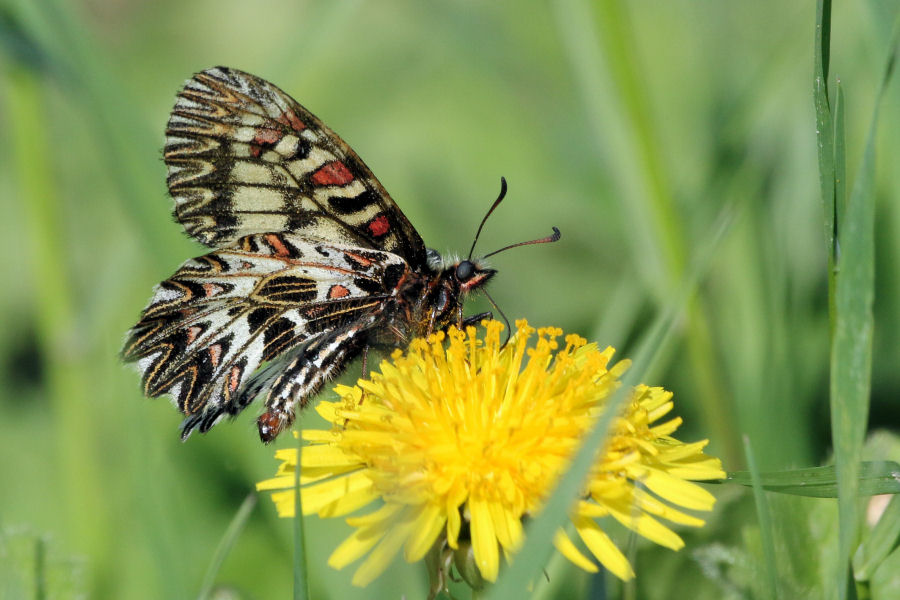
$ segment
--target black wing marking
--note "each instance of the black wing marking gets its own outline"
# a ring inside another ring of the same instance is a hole
[[[321,121],[273,84],[237,70],[217,66],[195,75],[180,92],[167,127],[164,156],[168,169],[168,187],[175,201],[175,215],[189,234],[208,246],[220,246],[248,234],[288,231],[299,235],[391,252],[404,258],[413,269],[426,266],[426,253],[423,241],[390,196],[355,152]]]

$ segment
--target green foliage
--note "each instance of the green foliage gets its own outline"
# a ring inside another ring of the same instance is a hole
[[[773,599],[780,597],[777,580],[775,561],[775,547],[773,539],[773,529],[770,509],[763,485],[761,476],[758,470],[750,441],[745,436],[744,443],[746,457],[750,472],[759,527],[759,536],[764,558],[763,565],[764,578],[765,582],[763,597]]]
[[[838,498],[838,487],[835,465],[828,466],[794,469],[758,474],[758,484],[766,490],[787,494],[823,498]],[[897,474],[900,470],[900,464],[890,461],[882,462],[867,462],[860,464],[857,486],[857,494],[861,496],[869,496],[881,494],[900,494],[900,483],[897,479]],[[724,481],[744,485],[757,485],[757,480],[748,472],[731,472]]]
[[[20,598],[32,598],[36,600],[43,600],[48,598],[61,599],[70,599],[83,598],[85,593],[83,560],[61,554],[57,541],[48,536],[36,533],[26,528],[0,529],[0,597],[13,599]]]
[[[873,125],[896,6],[881,2],[822,3],[818,36],[809,5],[768,0],[751,3],[627,3],[620,0],[496,3],[218,1],[133,3],[5,0],[0,6],[0,239],[5,288],[0,300],[0,554],[0,595],[13,597],[182,598],[285,598],[294,588],[293,532],[266,500],[240,508],[255,483],[273,473],[272,449],[259,445],[249,414],[181,444],[177,415],[167,401],[140,398],[138,376],[117,360],[121,341],[157,283],[186,259],[204,252],[171,219],[160,152],[166,119],[180,84],[195,71],[221,63],[266,77],[296,97],[356,148],[432,247],[463,252],[504,174],[511,192],[482,235],[482,252],[561,228],[562,242],[498,255],[492,294],[507,314],[576,331],[639,361],[643,381],[674,390],[682,440],[707,439],[728,472],[746,468],[740,436],[749,436],[762,489],[777,472],[838,462],[854,487],[871,484],[857,461],[900,461],[897,443],[863,445],[866,428],[898,428],[896,342],[900,335],[900,172],[890,166],[900,151],[899,86],[885,86],[877,129]],[[875,509],[869,499],[845,492],[839,517],[837,500],[766,493],[766,532],[761,530],[752,491],[738,485],[716,485],[717,509],[703,530],[682,532],[687,547],[677,553],[633,540],[637,582],[628,585],[580,572],[544,547],[529,547],[506,572],[541,598],[586,596],[604,586],[614,598],[764,598],[772,592],[766,564],[774,564],[780,597],[824,598],[854,551],[853,585],[872,598],[892,598],[900,587],[896,501],[873,528],[860,520]],[[363,591],[325,562],[347,531],[338,520],[305,519],[310,598],[423,597],[429,588],[424,568],[400,563]],[[834,413],[836,440],[830,427],[829,395],[849,401]],[[455,596],[468,597],[466,586],[450,583]],[[546,540],[559,510],[542,525]],[[628,534],[610,527],[624,549]],[[653,360],[640,347],[654,339]],[[491,308],[476,299],[472,312]]]

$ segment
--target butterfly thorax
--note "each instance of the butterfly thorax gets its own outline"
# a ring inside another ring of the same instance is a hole
[[[396,286],[395,301],[386,307],[385,316],[389,327],[377,330],[377,335],[370,341],[374,344],[394,346],[405,345],[413,338],[425,336],[453,324],[459,325],[463,322],[462,309],[465,298],[471,292],[483,286],[492,278],[496,271],[485,267],[475,261],[464,260],[445,266],[434,266],[422,272],[408,269]]]

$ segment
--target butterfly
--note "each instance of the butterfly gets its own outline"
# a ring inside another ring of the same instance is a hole
[[[205,433],[225,416],[237,415],[258,396],[265,393],[265,410],[256,422],[261,440],[268,444],[292,424],[297,409],[305,407],[321,387],[370,347],[404,347],[410,340],[455,324],[473,323],[485,315],[463,318],[462,305],[467,295],[483,287],[497,273],[478,258],[445,262],[435,251],[426,249],[423,240],[366,165],[342,139],[278,87],[258,77],[227,67],[215,67],[194,75],[181,89],[167,124],[164,159],[168,169],[167,186],[175,204],[174,215],[188,234],[214,250],[184,263],[172,276],[157,285],[137,324],[128,332],[122,358],[138,364],[146,397],[169,394],[185,417],[180,430],[184,440],[196,429]],[[553,236],[508,247],[560,239],[555,227]],[[501,192],[485,219],[506,195],[504,179]]]

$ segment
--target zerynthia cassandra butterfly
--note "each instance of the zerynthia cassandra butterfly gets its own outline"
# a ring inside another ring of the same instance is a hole
[[[225,415],[236,415],[264,392],[266,411],[258,418],[259,437],[269,443],[293,422],[296,407],[304,408],[320,387],[370,346],[403,347],[412,339],[454,324],[470,323],[479,317],[462,318],[462,302],[468,293],[482,288],[496,273],[478,260],[467,259],[447,264],[433,250],[427,250],[420,236],[361,159],[342,139],[279,88],[255,76],[218,66],[195,75],[181,90],[167,125],[164,155],[175,216],[189,234],[214,250],[184,263],[170,278],[160,283],[136,325],[130,331],[122,353],[125,360],[138,362],[146,396],[170,394],[184,415],[182,438],[197,429],[205,433]],[[560,236],[554,227],[554,235],[534,242],[555,241]]]

